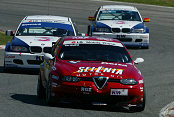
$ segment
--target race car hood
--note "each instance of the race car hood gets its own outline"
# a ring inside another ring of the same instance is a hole
[[[116,28],[133,28],[138,26],[139,28],[143,28],[144,26],[142,22],[136,21],[127,21],[113,20],[103,20],[105,21],[100,21],[96,22],[96,27],[101,27]]]
[[[49,47],[52,46],[52,42],[56,42],[60,37],[46,36],[18,36],[14,37],[12,41],[12,45],[23,46],[45,46]]]
[[[125,64],[127,63],[122,64],[113,62],[95,62],[87,61],[89,62],[81,61],[60,61],[62,62],[57,62],[55,65],[56,71],[57,73],[62,75],[63,76],[67,75],[71,76],[84,77],[89,77],[100,76],[116,78],[121,76],[123,78],[133,78],[138,72],[137,68],[131,63]]]

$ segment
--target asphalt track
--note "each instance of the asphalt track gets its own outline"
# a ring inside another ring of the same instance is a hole
[[[133,59],[140,57],[144,58],[145,62],[137,66],[141,71],[145,78],[145,84],[147,100],[146,107],[143,112],[134,113],[130,113],[123,109],[115,108],[113,111],[108,108],[78,105],[59,105],[55,107],[50,107],[46,106],[43,100],[37,100],[36,94],[37,74],[29,72],[19,72],[15,71],[12,73],[3,73],[3,56],[4,50],[0,50],[0,117],[67,117],[135,117],[158,117],[161,109],[166,105],[174,101],[174,63],[173,65],[174,57],[174,51],[173,53],[174,43],[174,8],[171,8],[148,6],[134,4],[130,4],[137,7],[141,13],[143,17],[151,17],[151,22],[146,25],[150,28],[150,49],[129,49]],[[80,32],[86,32],[88,23],[87,16],[93,15],[94,11],[101,5],[106,4],[121,4],[123,3],[104,2],[85,0],[41,0],[0,0],[0,29],[3,30],[10,29],[15,30],[22,18],[27,15],[32,15],[45,14],[67,16],[71,17],[78,25]]]

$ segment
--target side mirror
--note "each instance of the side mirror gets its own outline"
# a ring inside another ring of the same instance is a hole
[[[44,59],[49,60],[53,60],[54,58],[51,54],[47,53],[44,54]]]
[[[6,33],[7,36],[14,36],[14,32],[11,30],[7,30]]]
[[[88,20],[91,21],[95,21],[95,17],[90,16],[89,18],[88,16]]]
[[[133,62],[136,64],[144,62],[144,59],[142,58],[138,58]]]
[[[144,18],[143,22],[150,22],[150,18]]]

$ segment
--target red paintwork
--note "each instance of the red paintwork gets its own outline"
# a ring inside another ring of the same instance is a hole
[[[110,98],[114,98],[116,100],[118,99],[120,104],[124,103],[126,105],[130,104],[135,105],[142,102],[140,98],[144,98],[144,80],[143,76],[139,73],[139,71],[135,66],[133,62],[128,64],[122,63],[104,62],[105,64],[99,61],[98,62],[86,61],[82,61],[75,63],[70,63],[69,61],[65,60],[59,60],[57,57],[57,63],[56,61],[54,67],[55,65],[56,70],[55,71],[51,71],[51,74],[58,75],[59,75],[60,79],[58,80],[53,79],[50,81],[58,84],[58,86],[56,87],[51,87],[51,91],[56,95],[54,96],[63,97],[76,98],[81,97],[79,98],[85,97],[87,96],[90,100],[95,100],[92,96],[99,96],[97,97],[107,96],[108,101],[111,101]],[[100,90],[96,87],[94,82],[92,81],[80,81],[75,83],[71,82],[65,82],[61,81],[61,78],[66,75],[71,76],[75,76],[82,77],[91,78],[95,76],[101,76],[108,77],[114,79],[121,79],[121,78],[125,79],[129,78],[133,78],[137,81],[137,85],[124,85],[120,83],[112,82],[107,82],[105,86]],[[109,72],[110,73],[100,71],[102,72],[101,73],[95,74],[95,72],[90,72],[90,70],[87,71],[89,72],[84,72],[78,73],[79,67],[95,67],[97,68],[101,66],[105,68],[122,69],[123,69],[123,71],[122,75]],[[110,95],[111,88],[112,89],[128,89],[128,96],[124,96]],[[90,92],[81,91],[82,86],[83,87],[91,88],[93,90]],[[105,39],[99,39],[96,37],[87,37],[89,41],[90,40],[107,40]],[[114,40],[110,39],[106,41],[111,41],[120,43],[122,43],[117,40]],[[66,37],[65,40],[72,40],[72,37]],[[139,84],[139,80],[143,80],[143,83]],[[143,91],[139,88],[143,86]],[[90,97],[91,95],[91,99],[88,97],[89,95]],[[82,40],[81,38],[78,39]]]

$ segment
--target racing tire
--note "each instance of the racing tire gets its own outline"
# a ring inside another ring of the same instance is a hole
[[[5,74],[8,70],[5,65],[5,61],[4,60],[3,71]]]
[[[46,104],[50,106],[54,106],[53,101],[51,94],[50,84],[50,80],[48,80],[46,90],[46,99],[45,97]]]
[[[129,107],[129,110],[132,112],[139,112],[144,111],[145,107],[145,93],[144,96],[143,101],[140,105],[139,103],[138,106],[134,107]]]
[[[45,97],[45,95],[46,89],[43,87],[41,77],[40,73],[38,77],[37,90],[37,97],[40,99],[44,99]]]

